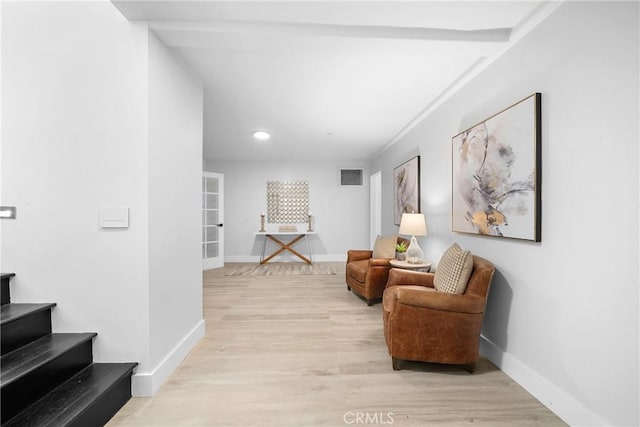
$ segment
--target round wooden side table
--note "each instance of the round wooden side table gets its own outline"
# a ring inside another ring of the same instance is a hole
[[[430,272],[431,266],[432,266],[431,262],[423,260],[421,263],[415,264],[410,263],[407,261],[394,260],[390,260],[391,267],[409,270],[415,271],[426,272]]]

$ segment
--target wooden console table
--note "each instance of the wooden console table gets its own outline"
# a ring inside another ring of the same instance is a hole
[[[308,239],[308,236],[316,234],[316,231],[303,231],[281,232],[271,231],[269,232],[255,232],[256,235],[260,236],[264,236],[263,246],[260,260],[260,264],[265,264],[278,255],[285,251],[289,251],[307,264],[312,264],[312,254]],[[306,242],[307,246],[307,251],[309,254],[308,258],[291,247],[303,238]],[[280,247],[274,252],[265,258],[265,253],[267,240],[270,240]],[[286,236],[284,235],[295,236],[290,242],[284,242],[276,236]]]

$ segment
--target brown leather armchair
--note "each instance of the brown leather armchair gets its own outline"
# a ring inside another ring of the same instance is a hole
[[[381,301],[391,266],[389,262],[392,258],[372,258],[373,250],[349,250],[347,254],[347,258],[345,274],[347,286],[347,290],[352,291],[366,300],[368,306]],[[398,236],[397,243],[405,242],[406,247],[409,245],[409,240]]]
[[[400,370],[400,360],[417,361],[464,365],[465,369],[473,374],[479,355],[479,341],[488,293],[495,269],[492,263],[481,257],[473,256],[473,268],[465,292],[460,295],[436,291],[433,284],[434,274],[396,269],[391,269],[383,298],[384,335],[394,370]]]

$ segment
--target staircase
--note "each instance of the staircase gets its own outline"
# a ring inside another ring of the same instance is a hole
[[[1,338],[0,381],[0,423],[4,426],[102,426],[131,398],[131,374],[138,363],[93,363],[92,342],[97,333],[51,333],[51,312],[56,303],[34,304],[10,303],[10,280],[16,275],[2,273],[1,278],[1,307],[0,334]]]

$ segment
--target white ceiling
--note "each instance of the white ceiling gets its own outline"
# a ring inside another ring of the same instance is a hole
[[[524,33],[547,15],[550,3],[538,1],[412,1],[252,1],[117,1],[113,3],[128,20],[148,21],[155,34],[181,57],[199,77],[205,85],[205,157],[213,159],[325,159],[338,157],[342,159],[369,159],[398,138],[425,114],[512,44]],[[271,141],[259,143],[252,139],[252,132],[259,129],[271,132]]]

